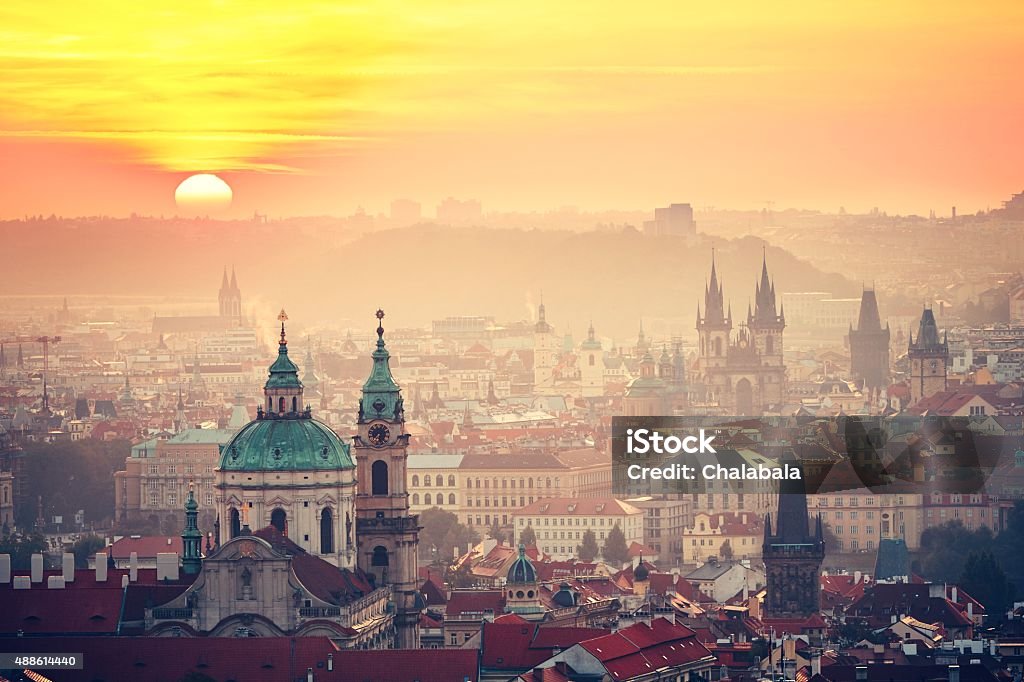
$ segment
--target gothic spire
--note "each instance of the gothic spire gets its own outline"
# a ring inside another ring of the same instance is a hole
[[[397,421],[404,420],[404,414],[400,392],[400,388],[394,379],[389,366],[390,355],[386,348],[383,325],[384,311],[378,308],[375,315],[378,321],[376,349],[372,352],[373,366],[362,390],[362,414],[364,418],[385,418]]]

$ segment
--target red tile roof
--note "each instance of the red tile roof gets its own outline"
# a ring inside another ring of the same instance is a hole
[[[703,659],[713,660],[710,651],[698,641],[694,631],[682,625],[658,617],[649,626],[644,623],[636,624],[612,634],[581,642],[579,646],[599,660],[613,680],[626,680],[650,673],[663,667],[677,667],[697,662]]]
[[[558,650],[565,649],[584,640],[609,634],[609,630],[594,628],[572,627],[541,627],[517,617],[503,617],[482,625],[482,649],[481,666],[487,669],[516,671],[527,670],[550,658]]]
[[[124,537],[113,543],[106,549],[113,558],[128,560],[132,552],[136,552],[138,557],[154,559],[158,553],[177,553],[180,557],[183,553],[183,545],[181,537],[177,536],[131,536]]]
[[[504,592],[500,590],[453,590],[449,595],[445,613],[449,618],[458,617],[464,614],[475,615],[490,611],[497,614],[504,612],[505,603]]]

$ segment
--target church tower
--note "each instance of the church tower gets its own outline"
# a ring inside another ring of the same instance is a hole
[[[752,337],[751,341],[756,351],[761,371],[759,398],[762,406],[781,405],[785,398],[785,370],[783,358],[783,332],[786,326],[783,306],[777,307],[777,299],[774,283],[769,277],[765,254],[763,258],[760,279],[755,288],[755,304],[752,312],[748,311],[747,325]]]
[[[229,326],[235,327],[241,324],[242,311],[241,310],[241,293],[238,287],[235,271],[232,269],[231,277],[229,283],[227,272],[225,268],[218,297],[219,303],[219,313],[220,317],[228,321]]]
[[[709,369],[724,367],[727,363],[727,354],[732,326],[731,307],[727,314],[725,307],[723,289],[718,277],[713,254],[710,281],[705,290],[704,314],[702,318],[700,307],[698,303],[696,328],[699,335],[699,366],[702,373]]]
[[[185,508],[186,524],[181,536],[183,543],[182,569],[184,573],[194,575],[200,571],[202,562],[201,547],[203,535],[198,528],[198,504],[195,499],[194,484],[190,481]]]
[[[551,389],[553,380],[553,372],[557,359],[558,344],[553,327],[546,320],[546,310],[543,302],[538,306],[538,319],[534,331],[534,393],[540,393],[546,388]]]
[[[911,404],[915,404],[921,399],[947,389],[947,365],[949,353],[945,336],[940,339],[933,311],[929,308],[924,308],[919,327],[917,339],[910,335],[908,354],[910,362]]]
[[[603,353],[600,341],[596,339],[592,321],[588,329],[587,340],[581,344],[580,349],[581,392],[584,399],[598,399],[604,396],[604,368]]]
[[[888,324],[883,328],[881,324],[877,300],[874,289],[863,290],[857,329],[850,327],[849,334],[852,374],[854,378],[863,382],[866,388],[883,388],[889,383],[889,358],[890,330]]]
[[[805,618],[820,611],[820,567],[825,555],[822,523],[820,515],[816,519],[815,532],[811,534],[805,487],[802,479],[780,481],[777,520],[773,534],[770,513],[766,515],[762,553],[766,573],[767,585],[765,608],[767,615],[774,618]],[[786,464],[799,467],[791,458]]]
[[[391,374],[382,323],[384,312],[379,309],[376,314],[378,321],[376,349],[372,352],[373,368],[362,389],[357,420],[358,433],[354,438],[357,466],[356,528],[358,541],[358,564],[376,586],[391,585],[395,606],[396,645],[400,648],[418,648],[421,601],[417,589],[418,516],[410,513],[407,489],[407,451],[409,436],[405,431],[405,415],[400,389]]]

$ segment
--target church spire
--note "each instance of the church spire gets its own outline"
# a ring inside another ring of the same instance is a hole
[[[394,379],[390,369],[390,357],[384,339],[383,319],[386,313],[381,309],[377,309],[376,316],[378,320],[376,349],[372,352],[373,366],[369,376],[363,386],[360,408],[360,420],[372,418],[383,418],[398,421],[404,421],[404,410],[400,393],[400,388]]]
[[[199,572],[202,560],[201,553],[202,533],[198,528],[197,522],[198,516],[198,504],[195,498],[194,489],[194,482],[190,481],[185,508],[185,527],[181,535],[183,543],[183,551],[182,566],[184,573],[193,575]]]
[[[275,413],[280,417],[287,415],[299,416],[302,409],[303,385],[298,376],[298,368],[288,355],[288,343],[286,333],[285,322],[289,319],[283,308],[277,317],[281,324],[280,332],[278,356],[269,368],[267,381],[264,387],[264,394],[267,400],[266,408],[268,416]]]

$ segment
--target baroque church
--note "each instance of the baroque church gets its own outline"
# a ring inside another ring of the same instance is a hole
[[[783,360],[783,332],[786,326],[784,307],[778,306],[774,284],[768,273],[766,256],[763,260],[760,279],[755,288],[754,308],[749,306],[746,319],[733,334],[733,318],[731,304],[726,307],[723,289],[712,254],[710,281],[705,290],[703,316],[699,303],[697,308],[696,327],[699,336],[697,368],[695,385],[697,401],[707,405],[713,405],[727,415],[758,416],[778,409],[784,400],[786,375]]]
[[[424,603],[417,590],[418,517],[410,513],[406,485],[408,435],[400,389],[391,374],[382,321],[385,313],[377,310],[377,338],[372,369],[364,385],[358,411],[358,431],[351,446],[340,439],[329,426],[315,419],[305,397],[298,366],[289,358],[284,311],[278,316],[281,324],[277,356],[270,368],[256,419],[245,425],[222,450],[216,473],[217,520],[204,557],[200,556],[200,532],[195,525],[195,499],[190,493],[184,542],[183,571],[196,576],[193,585],[174,602],[152,610],[151,623],[159,634],[171,632],[229,636],[242,630],[249,635],[326,635],[345,646],[419,648],[419,616]]]

